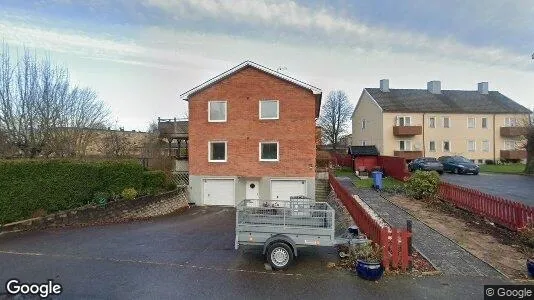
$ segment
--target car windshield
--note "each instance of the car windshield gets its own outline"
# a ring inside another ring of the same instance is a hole
[[[435,158],[423,158],[422,161],[427,162],[434,162],[439,161]]]

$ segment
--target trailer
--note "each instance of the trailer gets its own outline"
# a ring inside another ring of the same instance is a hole
[[[243,200],[236,206],[236,229],[235,250],[241,245],[263,245],[263,253],[273,269],[286,269],[298,255],[298,248],[310,246],[333,246],[350,242],[350,238],[335,239],[335,211],[327,202],[316,202],[311,199],[296,198],[285,201],[275,200]]]

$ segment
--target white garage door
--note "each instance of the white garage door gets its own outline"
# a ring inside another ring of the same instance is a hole
[[[271,180],[271,198],[274,200],[289,200],[291,195],[292,196],[307,195],[306,190],[306,180]]]
[[[234,181],[233,179],[203,179],[203,201],[204,205],[222,205],[235,206]]]

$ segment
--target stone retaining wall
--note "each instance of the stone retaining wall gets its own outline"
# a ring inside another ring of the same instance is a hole
[[[0,233],[6,232],[17,231],[39,230],[49,228],[72,226],[83,226],[125,222],[133,220],[139,220],[181,212],[189,207],[186,187],[181,187],[175,190],[154,196],[145,196],[130,200],[119,200],[110,202],[104,206],[89,205],[40,217],[20,221],[2,225],[0,225]]]

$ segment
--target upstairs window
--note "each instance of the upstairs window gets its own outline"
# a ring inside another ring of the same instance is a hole
[[[208,104],[208,121],[211,122],[226,122],[227,120],[227,102],[225,101],[209,101]]]
[[[226,162],[227,160],[227,142],[225,141],[211,141],[209,142],[208,155],[208,161],[211,162]]]
[[[259,146],[260,157],[260,161],[278,161],[279,159],[279,146],[278,142],[261,142]]]
[[[399,150],[402,151],[410,151],[412,150],[411,141],[407,140],[400,140],[399,143]]]
[[[436,118],[434,117],[430,117],[429,120],[429,127],[432,128],[436,128]]]
[[[468,128],[475,128],[476,126],[476,119],[473,117],[468,117]]]
[[[364,118],[361,122],[361,127],[362,131],[366,129],[366,121]]]
[[[259,113],[260,119],[264,120],[267,119],[279,119],[279,101],[277,100],[261,100],[260,102],[259,109]]]
[[[481,120],[481,127],[484,128],[488,128],[488,119],[487,117],[483,117]]]
[[[515,118],[510,117],[506,117],[505,120],[505,126],[508,127],[513,127],[517,126],[517,119]]]
[[[411,117],[407,116],[398,116],[396,122],[396,126],[410,126],[411,124]]]
[[[443,125],[443,128],[450,128],[450,118],[448,117],[443,117],[442,121]]]

